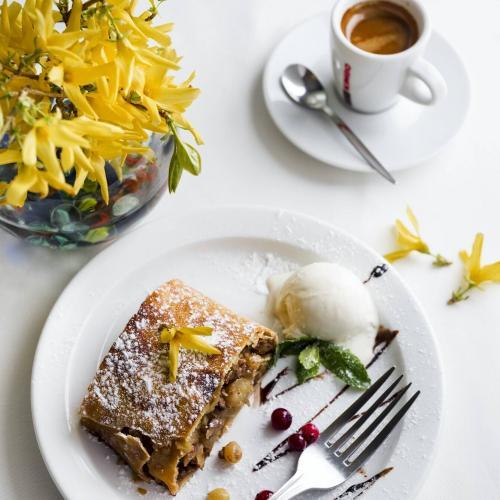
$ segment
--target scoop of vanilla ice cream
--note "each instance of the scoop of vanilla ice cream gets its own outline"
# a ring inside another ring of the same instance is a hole
[[[269,278],[267,282],[269,293],[269,307],[279,320],[284,328],[283,333],[286,338],[309,336],[335,343],[349,349],[365,363],[371,358],[375,339],[379,324],[377,311],[368,290],[352,272],[340,265],[331,263],[315,263],[301,268],[294,272],[276,275]]]

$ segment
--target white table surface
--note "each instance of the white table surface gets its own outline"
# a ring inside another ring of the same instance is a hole
[[[184,66],[198,69],[197,83],[204,92],[189,114],[207,142],[203,148],[204,172],[200,178],[185,177],[175,197],[166,196],[145,220],[162,219],[166,225],[186,205],[259,204],[301,211],[324,219],[344,228],[383,253],[393,248],[391,223],[410,203],[420,220],[424,234],[434,248],[456,260],[458,249],[470,247],[476,230],[486,234],[484,254],[486,261],[500,260],[500,139],[498,123],[500,72],[498,58],[500,50],[500,2],[496,0],[426,0],[435,27],[456,47],[466,63],[472,83],[472,105],[466,123],[456,139],[440,156],[416,169],[398,174],[396,187],[375,176],[339,171],[310,159],[286,141],[272,123],[264,106],[261,89],[261,71],[272,48],[292,26],[312,15],[330,9],[331,0],[171,0],[162,6],[163,18],[176,20],[175,43],[184,56]],[[500,398],[498,369],[500,346],[500,286],[489,286],[486,293],[476,293],[469,301],[448,308],[445,303],[452,289],[459,283],[461,265],[440,269],[431,268],[427,259],[416,256],[396,265],[421,301],[434,326],[443,361],[445,377],[445,397],[442,433],[432,468],[417,499],[422,500],[490,500],[500,498]],[[69,280],[98,250],[59,252],[27,246],[2,231],[0,235],[0,316],[2,320],[0,358],[0,499],[52,499],[60,497],[44,466],[34,438],[30,412],[30,378],[33,354],[47,314]]]

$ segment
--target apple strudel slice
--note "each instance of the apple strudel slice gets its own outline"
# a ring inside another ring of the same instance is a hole
[[[141,479],[154,480],[166,486],[174,495],[196,470],[202,467],[214,444],[228,427],[240,409],[247,401],[255,386],[267,368],[277,341],[277,336],[274,332],[237,314],[177,280],[172,280],[163,285],[148,296],[106,355],[87,391],[80,409],[81,422],[85,428],[103,440],[121,456]],[[180,330],[211,332],[211,336],[203,337],[203,345],[210,344],[212,350],[203,352],[189,348],[189,344],[175,344],[177,350],[175,364],[171,354],[175,341],[175,332]],[[165,341],[165,331],[171,342]],[[175,369],[175,381],[171,376]]]

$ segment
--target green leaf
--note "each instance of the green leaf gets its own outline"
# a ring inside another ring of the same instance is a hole
[[[317,344],[312,344],[302,350],[299,355],[298,358],[299,363],[307,370],[312,368],[320,364],[320,357],[319,348]]]
[[[273,360],[273,366],[279,358],[291,355],[298,355],[306,347],[314,343],[315,339],[307,337],[302,337],[302,338],[284,341],[277,345],[274,355]]]
[[[175,192],[179,184],[182,175],[183,169],[179,161],[177,151],[177,140],[174,148],[174,152],[170,162],[169,169],[168,184],[169,192],[171,193]]]
[[[176,140],[176,149],[179,163],[182,167],[193,175],[199,175],[201,171],[201,157],[198,151],[191,145],[183,142],[177,137]]]
[[[198,151],[191,145],[183,142],[180,138],[175,127],[172,123],[169,123],[175,138],[174,149],[169,169],[169,190],[171,193],[176,191],[184,169],[194,175],[198,175],[201,171],[201,157]]]
[[[320,354],[318,344],[314,343],[307,346],[299,353],[296,371],[299,384],[301,384],[310,378],[314,377],[319,373],[321,364],[320,361]]]
[[[308,369],[303,366],[300,362],[297,365],[296,374],[299,384],[303,383],[307,380],[319,374],[321,364],[320,366],[319,360],[317,364]]]
[[[358,357],[353,354],[350,350],[341,347],[328,342],[321,342],[319,347],[321,363],[338,378],[351,387],[361,390],[367,389],[370,385],[371,381],[365,367]]]

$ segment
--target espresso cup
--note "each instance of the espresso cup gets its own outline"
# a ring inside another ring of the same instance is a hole
[[[447,92],[447,86],[445,80],[436,68],[422,57],[423,53],[431,35],[431,29],[428,16],[422,5],[417,0],[387,0],[391,3],[404,8],[414,19],[418,28],[418,37],[413,45],[398,53],[384,54],[369,52],[358,47],[347,38],[342,29],[342,19],[349,9],[364,2],[357,0],[338,0],[333,9],[331,17],[331,51],[333,63],[335,91],[349,107],[361,112],[374,113],[383,111],[393,106],[401,95],[419,104],[431,105],[444,98]]]

